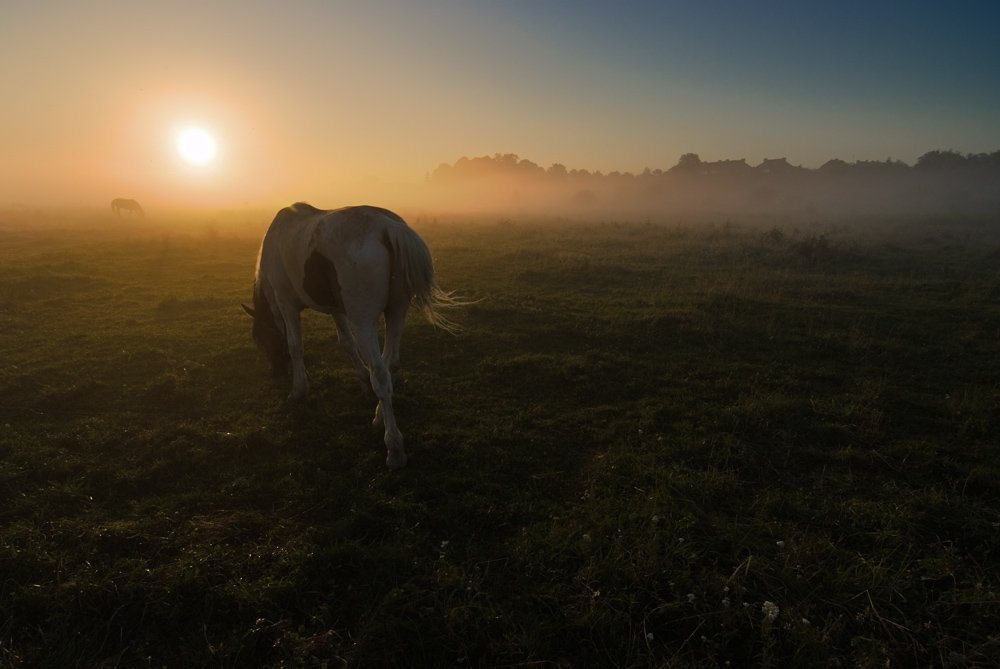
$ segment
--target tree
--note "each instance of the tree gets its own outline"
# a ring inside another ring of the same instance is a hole
[[[819,169],[821,172],[828,173],[836,173],[840,174],[848,172],[850,169],[850,165],[841,159],[834,158],[823,164]]]
[[[684,153],[679,159],[678,164],[672,169],[679,172],[696,173],[702,168],[702,162],[698,154],[692,153]]]
[[[919,169],[952,169],[963,166],[967,163],[966,158],[959,153],[953,150],[942,151],[940,150],[934,150],[926,153],[919,157],[916,163],[915,167]]]

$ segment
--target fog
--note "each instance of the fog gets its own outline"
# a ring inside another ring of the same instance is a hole
[[[289,183],[278,191],[243,193],[227,198],[221,194],[205,202],[154,190],[144,194],[107,191],[84,202],[61,208],[33,203],[0,205],[0,225],[70,221],[103,225],[112,219],[126,226],[189,221],[227,227],[266,225],[277,209],[297,201],[305,201],[324,209],[356,204],[372,204],[393,209],[410,218],[445,216],[462,222],[524,217],[575,220],[696,221],[789,219],[811,221],[913,217],[990,217],[1000,214],[1000,152],[972,154],[935,150],[925,153],[912,165],[893,160],[849,162],[833,159],[814,169],[794,165],[784,158],[767,159],[755,165],[743,159],[704,161],[695,153],[684,154],[668,169],[647,169],[639,173],[618,172],[600,173],[555,164],[545,167],[513,154],[497,154],[442,163],[420,183],[395,184],[368,177],[334,179],[325,187],[314,182],[298,188]],[[111,200],[118,197],[135,198],[142,204],[143,214],[111,211]]]
[[[848,163],[834,159],[813,170],[790,164],[786,158],[767,159],[753,166],[743,159],[703,161],[695,154],[686,154],[670,169],[648,169],[638,174],[587,172],[556,164],[545,168],[513,154],[498,154],[442,164],[428,178],[422,204],[439,211],[560,216],[585,219],[594,218],[760,216],[773,215],[835,219],[881,216],[979,216],[1000,213],[1000,153],[963,155],[952,151],[930,151],[911,166],[898,161]]]

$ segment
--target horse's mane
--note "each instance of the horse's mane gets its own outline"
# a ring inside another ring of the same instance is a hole
[[[283,332],[279,327],[259,277],[254,281],[253,292],[253,319],[252,336],[255,342],[268,358],[276,375],[283,374],[287,367],[289,356],[289,349]]]

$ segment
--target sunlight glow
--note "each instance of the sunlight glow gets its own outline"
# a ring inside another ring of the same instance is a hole
[[[196,127],[189,127],[180,131],[177,136],[177,149],[182,158],[186,161],[193,164],[206,164],[212,161],[216,154],[216,144],[214,139],[206,130]]]

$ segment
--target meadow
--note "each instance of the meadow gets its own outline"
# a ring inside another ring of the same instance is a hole
[[[403,374],[395,405],[410,459],[405,470],[388,472],[380,435],[370,427],[374,404],[359,389],[329,319],[310,312],[303,323],[312,393],[304,403],[287,403],[287,381],[270,378],[239,304],[248,301],[258,243],[269,217],[165,221],[93,219],[41,223],[0,216],[0,667],[439,667],[996,666],[1000,648],[1000,221],[988,220],[616,222],[410,220],[434,251],[439,283],[477,302],[454,315],[466,330],[456,337],[436,330],[412,313],[403,340]]]

